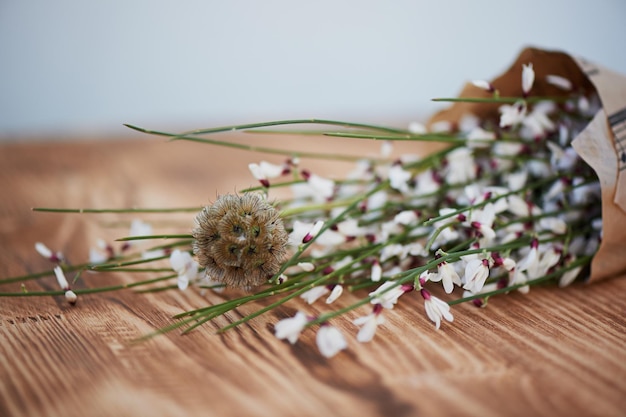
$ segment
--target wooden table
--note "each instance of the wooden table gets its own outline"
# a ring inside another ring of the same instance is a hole
[[[551,287],[532,289],[528,295],[514,294],[491,300],[486,310],[467,305],[454,306],[455,320],[437,332],[424,315],[422,301],[405,297],[396,309],[387,313],[387,322],[370,344],[358,344],[354,338],[356,328],[348,320],[337,322],[349,338],[349,349],[326,361],[315,348],[314,332],[307,332],[295,346],[274,338],[272,324],[294,313],[301,304],[297,301],[225,334],[214,335],[214,329],[240,317],[235,313],[184,336],[175,332],[133,345],[129,341],[172,322],[171,315],[224,299],[229,293],[201,295],[193,290],[142,294],[126,291],[81,296],[76,306],[69,306],[62,297],[0,298],[0,416],[8,416],[326,416],[466,416],[626,416],[626,279],[616,279],[592,285],[577,284],[562,290]],[[97,237],[111,238],[124,232],[100,227],[117,219],[121,216],[32,213],[32,206],[66,207],[199,206],[213,200],[217,193],[232,192],[253,184],[246,163],[262,158],[250,153],[183,142],[166,143],[159,139],[130,135],[132,140],[3,144],[0,149],[0,278],[48,269],[51,265],[34,251],[33,244],[40,240],[76,262],[85,260]],[[87,286],[134,281],[136,277],[123,274],[83,276]],[[299,145],[315,149],[355,146],[331,141],[299,139]],[[26,283],[28,290],[57,288],[53,276]],[[176,220],[183,231],[192,225],[190,213]],[[1,286],[3,291],[20,290],[19,284]],[[246,306],[238,314],[254,311],[254,306]],[[306,162],[318,170],[320,163]]]

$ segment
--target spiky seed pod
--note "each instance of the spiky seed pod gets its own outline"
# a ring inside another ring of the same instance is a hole
[[[201,266],[206,268],[206,272],[211,278],[228,286],[243,288],[253,287],[263,284],[278,271],[285,257],[288,237],[278,211],[258,194],[250,194],[236,195],[228,194],[218,197],[213,205],[207,206],[196,216],[195,221],[193,250]]]

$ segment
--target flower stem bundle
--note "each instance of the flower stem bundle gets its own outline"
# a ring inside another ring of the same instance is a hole
[[[483,308],[492,296],[513,292],[526,294],[533,285],[553,283],[563,287],[584,276],[602,238],[600,183],[594,171],[579,157],[570,144],[598,109],[598,98],[554,74],[547,80],[567,92],[558,98],[533,96],[534,71],[531,62],[523,67],[520,97],[504,97],[487,81],[474,81],[475,86],[490,92],[493,97],[479,100],[500,105],[497,118],[481,118],[468,114],[456,123],[439,123],[428,128],[415,122],[405,129],[329,120],[292,120],[197,130],[183,133],[156,132],[131,126],[135,130],[180,140],[258,151],[285,157],[283,162],[250,161],[249,171],[259,185],[237,194],[219,196],[210,206],[195,208],[195,224],[186,235],[154,235],[149,226],[139,221],[124,242],[150,240],[158,243],[146,249],[115,248],[103,243],[94,248],[90,261],[76,267],[65,264],[63,255],[38,244],[38,251],[55,266],[54,273],[88,270],[164,274],[131,285],[136,288],[157,282],[169,283],[162,289],[226,291],[227,301],[178,314],[173,325],[156,333],[182,328],[187,332],[244,304],[267,299],[263,307],[222,329],[226,330],[286,304],[299,310],[297,314],[275,323],[275,336],[295,344],[304,329],[317,328],[316,341],[323,356],[330,357],[347,348],[346,329],[352,328],[357,342],[371,341],[389,313],[409,296],[423,300],[425,316],[438,329],[454,319],[454,305],[466,301]],[[260,131],[270,134],[316,134],[382,142],[379,155],[367,158],[329,153],[309,153],[253,146],[214,138],[217,134],[232,131]],[[308,169],[302,161],[310,157],[353,162],[353,170],[340,180]],[[436,142],[446,144],[424,158],[406,155],[393,159],[389,156],[395,141]],[[322,131],[267,131],[275,126],[325,125]],[[333,308],[346,291],[355,293],[357,302]],[[308,305],[324,303],[322,315],[308,314]],[[72,291],[72,304],[83,293],[98,292],[99,288]],[[290,189],[290,198],[274,198],[274,191]],[[3,283],[24,282],[40,275],[6,279]],[[34,295],[25,291],[0,293],[5,296]],[[71,291],[66,280],[55,295]],[[91,209],[95,212],[124,211],[120,209]],[[127,212],[141,215],[141,210],[133,209]],[[167,245],[157,244],[166,237]]]

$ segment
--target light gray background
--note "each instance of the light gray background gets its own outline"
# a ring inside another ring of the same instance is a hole
[[[0,0],[0,138],[7,140],[47,136],[78,137],[130,134],[121,124],[130,123],[157,129],[185,129],[286,118],[317,117],[398,124],[425,117],[439,107],[429,100],[437,96],[454,96],[466,80],[494,77],[509,65],[522,47],[528,45],[565,50],[626,74],[626,0],[520,1],[476,0],[418,1],[328,0],[314,1],[278,0],[206,1],[116,0],[102,1],[66,0]]]

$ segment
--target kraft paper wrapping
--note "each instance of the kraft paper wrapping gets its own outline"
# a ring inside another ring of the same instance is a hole
[[[536,76],[531,94],[535,96],[557,96],[568,94],[546,82],[546,75],[552,74],[561,76],[570,80],[575,88],[587,92],[595,89],[602,101],[602,108],[584,130],[573,140],[573,147],[584,160],[596,171],[601,185],[603,233],[602,242],[592,262],[589,283],[613,277],[626,272],[626,77],[580,58],[576,58],[559,51],[549,51],[533,48],[525,48],[509,69],[491,82],[502,96],[522,96],[521,81],[522,64],[532,63]],[[458,122],[467,113],[473,114],[482,119],[499,119],[498,103],[455,103],[454,105],[435,114],[429,121],[429,126],[438,121]],[[468,83],[460,93],[460,97],[490,97],[491,94]]]

